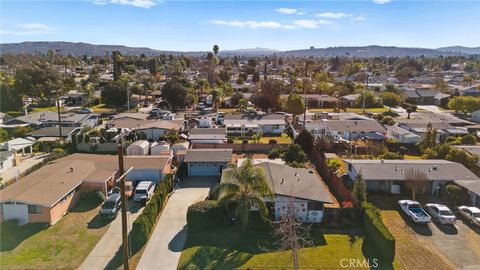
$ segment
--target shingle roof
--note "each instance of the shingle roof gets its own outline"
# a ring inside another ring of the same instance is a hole
[[[131,167],[133,167],[136,169],[156,169],[161,170],[165,167],[167,163],[171,158],[171,156],[161,155],[157,155],[153,156],[125,156],[125,170],[126,170]]]
[[[224,119],[224,122],[225,126],[240,125],[284,125],[285,121],[283,115],[275,114],[272,114],[268,115],[259,115],[251,117],[252,116],[242,115],[226,115]]]
[[[400,181],[405,180],[405,171],[411,168],[417,169],[425,173],[430,181],[438,180],[441,181],[469,180],[470,181],[480,181],[478,177],[465,167],[462,164],[445,160],[365,160],[345,160],[345,162],[352,164],[356,171],[362,174],[365,181],[376,180],[391,180]]]
[[[295,197],[307,200],[320,202],[333,203],[334,201],[326,188],[321,182],[321,178],[311,170],[303,168],[294,168],[287,165],[269,162],[266,162],[255,165],[263,169],[268,180],[268,183],[275,195],[286,196],[291,196],[292,192]],[[226,169],[222,174],[222,181],[228,181],[227,176],[227,172],[232,169]]]
[[[42,137],[58,137],[59,133],[59,128],[57,127],[45,127],[31,132],[27,134],[28,136],[37,137],[35,138]],[[62,137],[66,137],[70,135],[72,133],[76,131],[82,129],[79,127],[62,127]]]
[[[128,128],[133,130],[140,129],[146,129],[153,128],[164,129],[169,130],[174,129],[178,130],[183,126],[184,120],[161,120],[157,119],[147,120],[143,120],[128,118],[119,118],[111,120],[109,123],[110,126],[116,128]]]
[[[184,162],[231,162],[233,150],[231,149],[189,149],[184,159]]]
[[[349,131],[362,132],[382,132],[386,130],[377,122],[373,120],[326,120],[324,121],[314,121],[306,123],[306,128],[315,127],[326,127],[333,131],[341,131],[345,132]]]
[[[3,202],[12,200],[22,202],[40,205],[48,207],[52,206],[67,194],[81,184],[84,179],[90,179],[90,182],[104,182],[107,178],[99,179],[95,172],[100,171],[104,175],[113,175],[117,169],[117,157],[109,155],[77,154],[72,155],[55,160],[46,165],[34,172],[22,178],[17,182],[0,191],[0,200]],[[105,174],[106,170],[110,173]]]

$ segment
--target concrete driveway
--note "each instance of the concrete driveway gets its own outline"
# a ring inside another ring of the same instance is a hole
[[[144,270],[158,269],[165,270],[176,269],[187,237],[186,224],[186,216],[188,207],[193,204],[206,198],[209,192],[210,187],[215,184],[216,179],[211,177],[194,177],[192,178],[182,179],[180,186],[170,197],[156,226],[140,260],[136,269],[146,269]]]
[[[93,269],[105,269],[116,253],[122,245],[122,234],[121,214],[119,213],[115,220],[112,221],[107,231],[100,240],[84,261],[79,268],[80,269],[88,270]],[[127,218],[128,232],[130,232],[132,228],[132,224],[136,219],[142,212],[144,207],[140,203],[136,203],[130,200],[129,204],[129,208],[127,212]]]

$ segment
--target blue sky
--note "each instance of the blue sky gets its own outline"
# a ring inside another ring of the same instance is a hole
[[[285,50],[311,47],[379,45],[434,48],[453,45],[472,46],[480,46],[480,1],[417,1],[395,0],[307,1],[190,1],[126,0],[84,0],[48,1],[0,0],[1,17],[0,32],[1,43],[29,41],[61,41],[84,42],[96,44],[115,44],[167,50],[210,50],[213,44],[218,44],[221,49],[231,49],[261,47]]]

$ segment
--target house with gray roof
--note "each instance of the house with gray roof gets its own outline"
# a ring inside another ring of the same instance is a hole
[[[405,175],[408,170],[413,169],[423,172],[427,178],[427,182],[425,192],[435,194],[444,188],[446,184],[452,183],[458,181],[479,182],[480,179],[463,165],[455,162],[444,160],[360,160],[354,159],[352,160],[344,160],[348,165],[347,175],[353,182],[360,173],[367,184],[367,191],[376,192],[384,192],[394,194],[400,194],[404,189]]]
[[[187,152],[183,161],[187,166],[188,176],[220,176],[222,170],[228,166],[232,159],[233,149],[189,149]]]
[[[190,132],[188,136],[188,141],[193,144],[197,143],[212,143],[217,144],[226,143],[227,141],[227,132],[226,128],[193,128]]]
[[[385,128],[378,123],[377,121],[373,120],[338,120],[320,119],[322,120],[306,121],[305,128],[313,135],[319,137],[330,136],[337,137],[341,138],[345,140],[352,140],[362,138],[384,139],[385,138],[383,134],[385,132]]]
[[[257,164],[254,162],[255,165],[263,170],[267,179],[267,183],[274,194],[273,198],[266,197],[262,199],[266,204],[276,221],[286,215],[288,210],[288,204],[293,195],[296,219],[301,222],[312,223],[320,223],[324,215],[324,204],[330,204],[335,203],[335,200],[319,175],[315,173],[312,169],[298,168],[294,168],[287,165],[271,162],[262,162]],[[221,183],[232,181],[230,172],[234,168],[223,169]],[[252,207],[252,212],[258,209]]]
[[[279,134],[283,133],[286,127],[286,123],[283,115],[275,114],[258,114],[256,115],[226,115],[224,119],[224,124],[227,130],[227,134],[247,135],[251,135],[259,132],[263,132],[265,134]]]
[[[418,143],[421,139],[421,136],[402,128],[396,125],[391,125],[393,126],[387,126],[387,135],[386,135],[388,139],[392,139],[401,143],[410,144],[414,144]]]

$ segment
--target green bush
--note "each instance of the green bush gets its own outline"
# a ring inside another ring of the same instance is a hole
[[[395,240],[393,236],[388,229],[384,224],[381,218],[379,209],[369,203],[363,203],[362,206],[364,210],[364,222],[365,230],[367,241],[371,241],[378,251],[380,256],[385,260],[389,262],[393,262],[395,255]]]
[[[209,229],[220,226],[224,223],[224,218],[225,216],[224,209],[218,205],[216,201],[207,200],[209,201],[202,201],[192,205],[188,208],[187,215],[187,221],[188,229],[194,231],[208,230]]]
[[[269,221],[261,216],[259,211],[253,211],[250,213],[247,229],[252,230],[268,231],[272,229],[272,227]]]
[[[404,158],[403,155],[395,152],[387,152],[383,154],[379,157],[382,159],[392,160],[393,159],[402,159]]]

